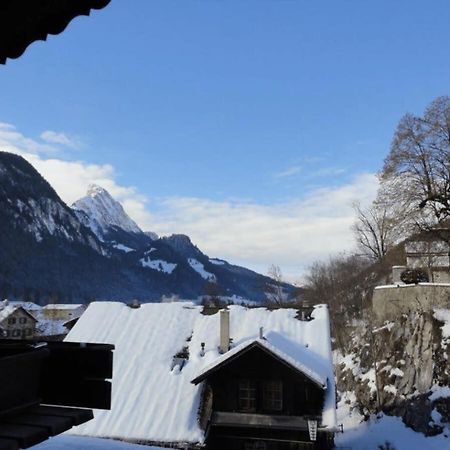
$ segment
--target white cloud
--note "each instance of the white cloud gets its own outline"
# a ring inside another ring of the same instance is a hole
[[[57,157],[58,151],[55,147],[27,137],[20,133],[13,125],[0,123],[0,150],[11,152],[21,155],[31,163],[52,186],[66,203],[70,205],[76,200],[85,195],[89,184],[94,183],[103,187],[109,191],[113,197],[121,201],[128,214],[139,223],[149,223],[150,215],[146,210],[146,198],[137,192],[136,188],[121,186],[115,180],[115,170],[110,164],[91,164],[81,161],[69,161]]]
[[[311,173],[311,177],[318,177],[337,176],[346,173],[346,169],[337,167],[323,167],[316,170]]]
[[[197,245],[211,255],[243,263],[264,272],[271,263],[279,264],[290,279],[298,275],[307,266],[315,260],[325,258],[329,255],[354,248],[351,228],[354,218],[352,203],[357,199],[363,204],[369,204],[374,197],[378,186],[377,177],[373,174],[360,174],[350,183],[341,187],[316,189],[301,199],[285,203],[280,203],[268,206],[245,202],[215,202],[207,199],[178,197],[167,199],[161,202],[162,210],[152,217],[152,229],[161,234],[176,232],[188,234]]]
[[[301,166],[292,166],[285,170],[277,173],[275,174],[275,178],[285,178],[290,177],[298,173],[302,170]]]
[[[55,144],[60,145],[74,149],[77,149],[81,147],[81,143],[79,138],[73,136],[69,136],[63,132],[56,132],[51,130],[47,130],[41,133],[40,138],[44,141],[50,144]]]
[[[147,208],[147,199],[133,187],[120,186],[116,181],[114,167],[108,164],[90,164],[80,161],[68,161],[49,154],[54,148],[22,135],[12,125],[0,124],[0,149],[17,153],[25,157],[49,182],[68,205],[84,195],[90,182],[104,186],[115,198],[121,201],[128,214],[145,230],[151,230],[160,234],[185,233],[206,253],[265,273],[271,263],[279,265],[290,280],[295,279],[313,261],[354,247],[350,228],[354,219],[352,204],[356,199],[363,205],[370,203],[375,196],[378,184],[376,174],[361,174],[345,185],[315,189],[294,201],[276,203],[269,206],[241,200],[215,201],[205,198],[174,197],[152,200],[152,215]]]
[[[43,154],[49,154],[56,153],[57,149],[50,145],[26,137],[15,129],[14,125],[0,122],[0,149],[4,151],[15,152],[18,150],[34,154],[42,153]]]

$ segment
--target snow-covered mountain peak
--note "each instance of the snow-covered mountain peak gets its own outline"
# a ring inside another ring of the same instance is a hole
[[[98,185],[94,184],[90,184],[88,185],[88,189],[86,195],[86,196],[90,197],[94,197],[98,195],[105,195],[111,197],[109,193],[105,189]]]
[[[81,220],[101,238],[114,226],[128,232],[137,233],[143,233],[138,226],[127,214],[120,203],[113,198],[105,189],[95,184],[90,184],[86,196],[76,201],[71,207],[78,213]]]

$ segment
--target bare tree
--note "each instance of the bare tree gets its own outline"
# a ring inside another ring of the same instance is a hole
[[[368,208],[362,209],[359,203],[355,203],[354,208],[356,215],[356,221],[353,226],[353,230],[359,249],[372,260],[381,261],[389,249],[395,244],[397,235],[396,230],[396,220],[390,216],[387,206],[374,203]]]
[[[221,298],[223,295],[223,290],[221,286],[215,281],[209,281],[204,285],[203,292],[202,304],[208,306],[220,307],[226,303]]]
[[[265,285],[265,293],[269,303],[276,306],[282,306],[285,302],[286,298],[286,294],[284,293],[283,284],[284,283],[283,278],[282,272],[279,266],[272,264],[268,270],[268,275],[272,280]]]
[[[412,205],[416,213],[416,222],[422,229],[433,227],[450,218],[450,97],[444,96],[436,99],[430,104],[422,117],[406,114],[400,121],[395,133],[390,152],[385,160],[381,176],[382,185],[393,184],[395,189],[391,189],[391,200]]]
[[[339,333],[344,332],[346,321],[351,318],[360,317],[364,308],[371,296],[374,280],[366,270],[369,266],[369,261],[364,257],[352,254],[342,254],[332,257],[327,261],[320,261],[313,263],[309,270],[304,287],[303,300],[309,304],[315,304],[324,303],[328,304],[332,320],[333,334],[339,340]]]

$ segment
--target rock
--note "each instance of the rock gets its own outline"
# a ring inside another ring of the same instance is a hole
[[[376,360],[378,386],[380,387],[379,398],[380,409],[389,414],[400,416],[406,425],[429,436],[441,433],[444,424],[450,424],[450,399],[438,399],[432,402],[428,399],[433,385],[450,386],[450,372],[449,368],[450,346],[442,346],[442,324],[433,318],[432,312],[416,311],[399,317],[397,321],[385,324],[375,329],[372,336],[368,321],[357,329],[353,329],[349,338],[353,344],[352,359],[345,355],[346,364],[340,364],[336,371],[338,391],[349,391],[355,393],[360,411],[367,410],[373,413],[378,411],[378,403],[376,394],[375,383],[370,384],[364,374],[375,367],[374,360]],[[440,423],[435,423],[431,415],[434,410],[434,418],[440,414]],[[351,360],[352,364],[347,363]]]

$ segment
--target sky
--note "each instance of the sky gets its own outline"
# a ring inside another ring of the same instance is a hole
[[[280,0],[113,0],[105,9],[74,19],[63,33],[32,44],[20,58],[0,67],[0,149],[17,152],[31,161],[69,205],[84,194],[89,183],[99,183],[124,204],[126,211],[144,229],[162,234],[185,233],[206,253],[265,273],[271,264],[279,265],[289,280],[300,279],[313,261],[326,259],[331,254],[352,250],[353,201],[369,204],[377,190],[376,172],[380,171],[398,121],[407,111],[419,114],[437,96],[450,94],[450,59],[448,55],[450,4],[447,0],[421,1],[379,0],[375,2]]]

